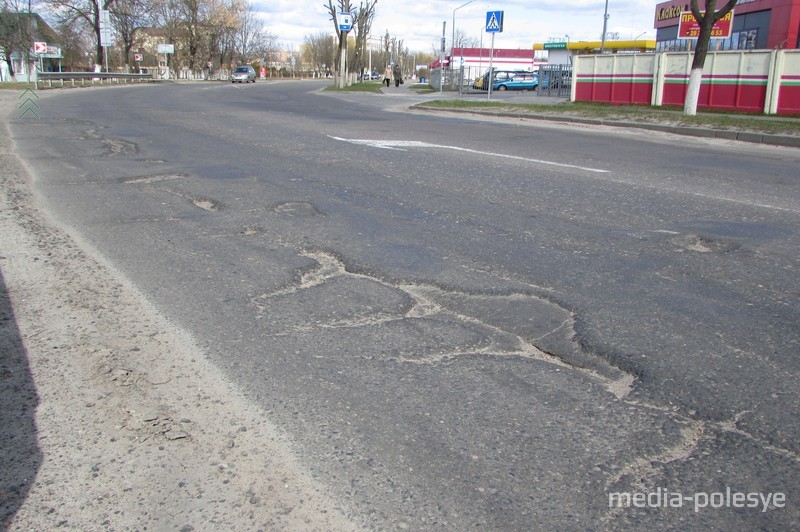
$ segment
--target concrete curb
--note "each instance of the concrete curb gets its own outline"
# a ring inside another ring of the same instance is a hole
[[[780,135],[748,131],[719,130],[710,128],[683,126],[675,126],[666,124],[585,118],[580,117],[522,113],[516,112],[497,112],[484,110],[479,108],[471,109],[451,109],[435,107],[428,107],[424,105],[416,105],[414,109],[434,112],[441,111],[470,114],[480,114],[508,118],[551,121],[557,122],[631,128],[663,132],[687,136],[707,138],[715,138],[770,145],[800,148],[800,136]]]

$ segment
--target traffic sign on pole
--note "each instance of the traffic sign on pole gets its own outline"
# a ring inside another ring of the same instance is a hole
[[[110,10],[101,10],[99,22],[100,36],[100,43],[102,47],[109,47],[113,45],[112,38],[112,28],[110,18]]]
[[[352,17],[351,13],[347,12],[340,12],[338,15],[338,23],[340,31],[349,32],[352,28]]]
[[[486,26],[485,31],[489,33],[499,33],[503,31],[503,11],[489,11],[486,15]]]

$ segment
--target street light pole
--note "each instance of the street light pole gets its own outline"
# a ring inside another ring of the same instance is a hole
[[[443,91],[444,75],[444,61],[446,26],[446,21],[443,21],[443,28],[441,44],[440,49],[440,88],[440,93],[444,92]]]
[[[601,39],[601,47],[600,54],[604,53],[605,44],[606,38],[607,26],[607,22],[609,17],[608,12],[608,0],[605,0],[604,18],[602,34]]]
[[[455,31],[455,15],[456,11],[472,3],[477,0],[471,0],[463,4],[453,10],[452,25],[452,34],[451,43],[450,58],[451,68],[452,70],[453,55],[454,51]]]

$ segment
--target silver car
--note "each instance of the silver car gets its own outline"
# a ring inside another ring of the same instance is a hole
[[[256,79],[256,73],[253,67],[249,66],[237,66],[233,71],[231,75],[231,82],[234,83],[238,82],[240,83],[244,82],[247,83],[251,82],[255,83]]]

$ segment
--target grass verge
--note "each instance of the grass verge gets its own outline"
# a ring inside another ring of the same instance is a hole
[[[526,114],[551,116],[580,117],[592,119],[639,122],[667,123],[680,126],[695,127],[704,127],[723,130],[750,131],[773,134],[787,134],[800,136],[800,117],[770,116],[748,113],[737,113],[718,111],[703,111],[694,116],[683,115],[682,109],[671,107],[628,106],[583,102],[566,102],[558,104],[535,104],[509,103],[497,101],[467,101],[455,100],[432,100],[418,106],[444,109],[461,109],[492,113],[515,112],[522,116]]]
[[[334,83],[324,89],[325,91],[344,92],[379,92],[384,83],[374,81],[355,82],[353,85],[343,88],[337,88]]]

